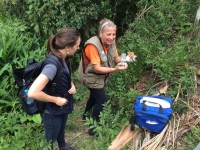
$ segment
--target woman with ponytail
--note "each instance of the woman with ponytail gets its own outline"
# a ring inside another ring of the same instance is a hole
[[[81,39],[80,38],[80,34],[75,30],[71,28],[66,27],[59,30],[56,34],[49,37],[47,45],[47,55],[54,55],[61,61],[62,65],[62,71],[60,79],[56,86],[55,90],[55,94],[53,95],[46,93],[44,89],[50,84],[56,75],[57,71],[58,71],[58,67],[52,63],[45,64],[40,74],[33,83],[30,88],[28,93],[28,97],[41,101],[46,102],[44,113],[42,114],[45,132],[45,139],[52,142],[52,150],[53,150],[53,144],[57,141],[60,150],[74,150],[65,141],[65,130],[68,116],[73,110],[73,99],[72,95],[76,93],[76,89],[74,85],[71,80],[71,73],[70,56],[74,55],[79,47]]]

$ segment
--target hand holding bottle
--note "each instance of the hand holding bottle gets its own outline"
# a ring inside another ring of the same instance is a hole
[[[117,71],[122,70],[126,70],[128,67],[128,65],[125,61],[122,65],[122,63],[118,63],[115,68]]]
[[[126,55],[127,54],[123,53],[121,55],[121,61],[119,65],[122,66],[124,66],[126,62]]]

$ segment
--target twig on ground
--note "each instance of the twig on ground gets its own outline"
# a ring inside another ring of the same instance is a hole
[[[179,96],[181,88],[181,83],[179,83],[177,95],[174,101],[176,102],[179,98]]]

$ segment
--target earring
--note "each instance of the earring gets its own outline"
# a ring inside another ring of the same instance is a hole
[[[69,55],[69,52],[67,52],[67,55]]]

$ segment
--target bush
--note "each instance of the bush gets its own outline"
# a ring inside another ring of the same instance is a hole
[[[4,150],[5,149],[9,150],[16,149],[16,150],[23,149],[30,150],[37,149],[41,149],[46,150],[50,149],[50,143],[49,143],[44,140],[44,135],[40,133],[43,129],[43,125],[32,122],[32,117],[28,116],[21,112],[17,111],[16,112],[12,111],[13,112],[4,113],[1,115],[0,120],[1,129],[0,136],[0,150]]]
[[[194,72],[198,66],[197,67],[196,63],[199,59],[197,55],[199,51],[199,40],[197,34],[199,30],[199,25],[194,23],[194,19],[196,15],[196,11],[198,7],[196,7],[197,1],[193,1],[192,6],[190,2],[173,1],[155,1],[157,2],[152,1],[148,2],[144,1],[140,1],[137,5],[140,9],[134,22],[130,24],[129,28],[126,32],[125,35],[118,40],[120,52],[134,51],[137,56],[135,63],[129,63],[130,70],[129,68],[123,76],[124,77],[128,77],[140,74],[144,74],[149,70],[153,73],[157,75],[161,81],[170,81],[177,84],[181,83],[183,90],[190,90],[194,91],[194,79],[193,81]],[[135,79],[129,78],[124,78],[125,81],[132,82],[129,80],[135,81]],[[171,95],[172,97],[175,95]]]
[[[17,95],[17,88],[14,81],[12,74],[13,69],[20,67],[24,67],[28,60],[32,57],[40,59],[45,57],[44,49],[40,49],[36,39],[31,33],[25,32],[26,26],[24,25],[16,19],[14,20],[8,18],[3,21],[0,21],[0,74],[0,81],[1,79],[0,88],[0,114],[1,112],[0,123],[1,127],[0,134],[0,149],[28,149],[50,149],[49,144],[44,140],[44,136],[41,132],[43,128],[41,124],[41,117],[36,115],[32,116],[27,116],[22,110],[21,105],[18,100]]]

